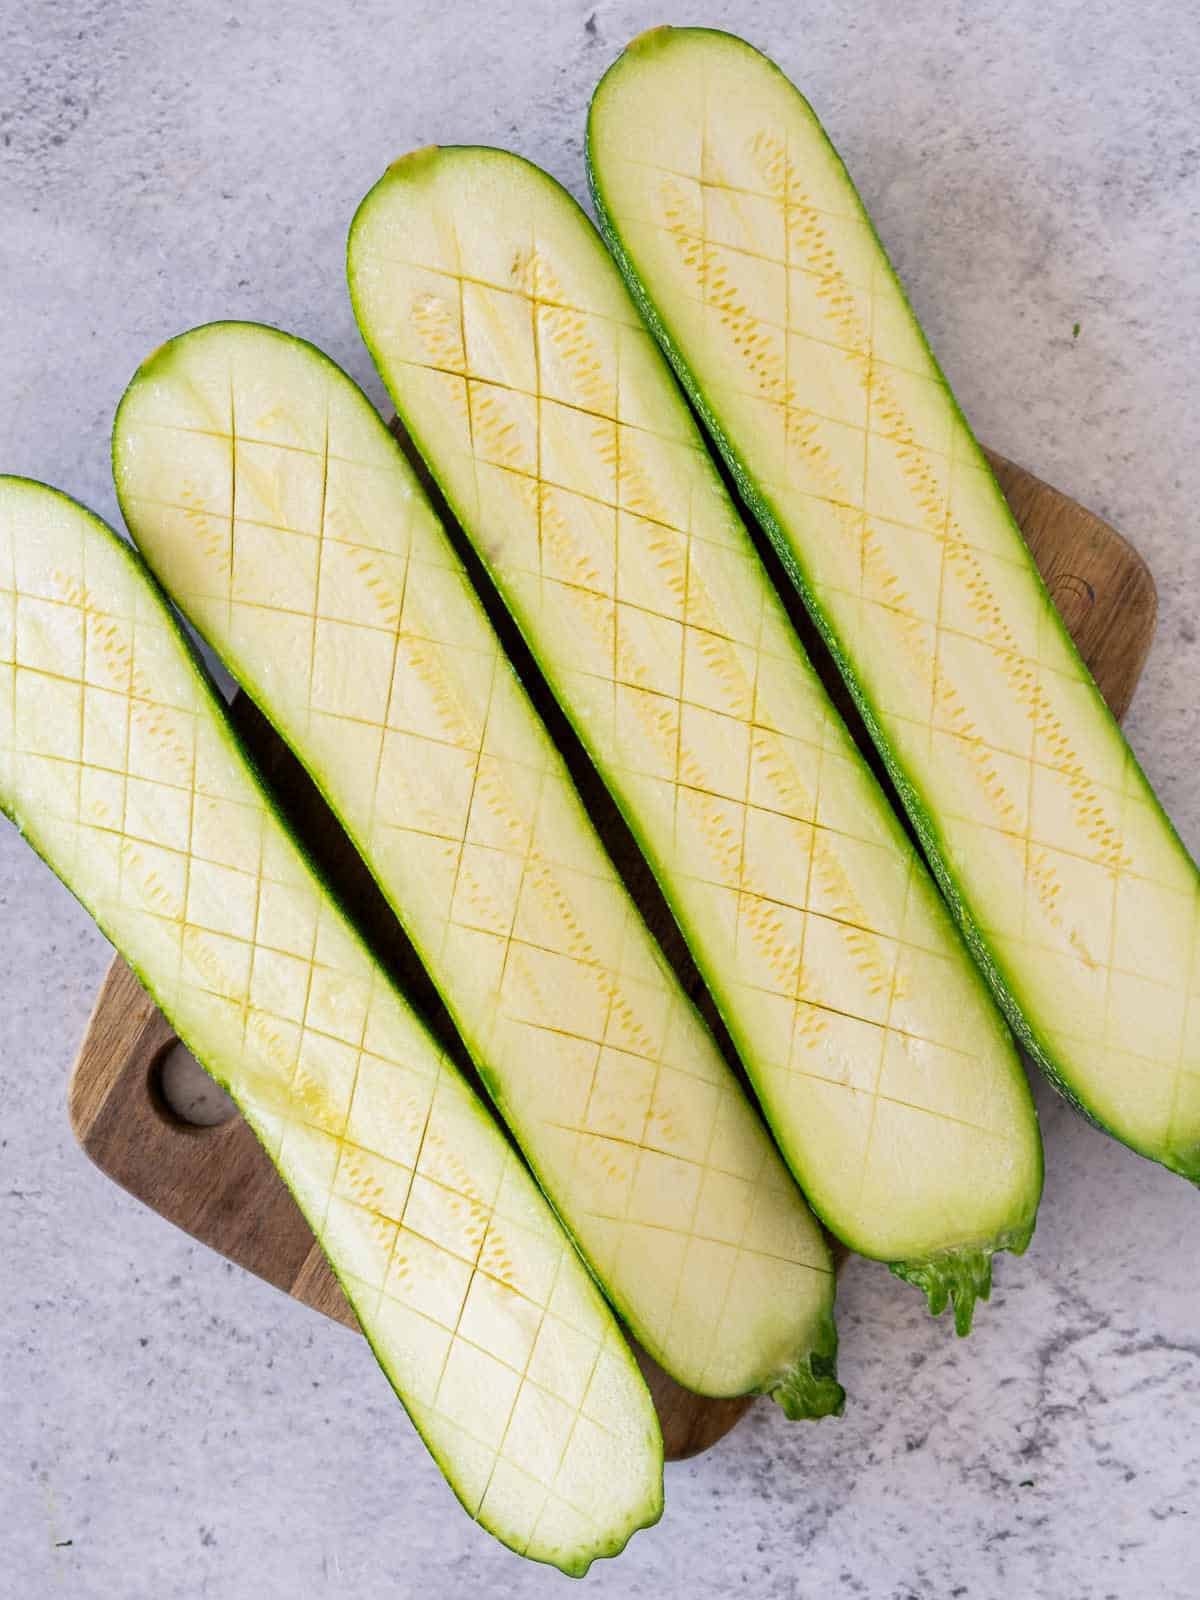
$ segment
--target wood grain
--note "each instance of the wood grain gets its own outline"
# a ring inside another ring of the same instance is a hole
[[[240,1116],[213,1128],[195,1128],[173,1117],[157,1088],[157,1070],[175,1036],[126,965],[115,959],[101,988],[69,1083],[68,1106],[72,1127],[83,1149],[106,1174],[173,1223],[247,1269],[350,1328],[356,1321],[300,1211]],[[1052,594],[1104,696],[1118,717],[1127,709],[1153,636],[1157,608],[1153,578],[1134,548],[1102,520],[1005,458],[989,453],[993,467]],[[293,825],[355,916],[374,951],[407,988],[468,1078],[476,1081],[436,992],[371,878],[302,770],[250,702],[239,695],[232,708],[236,723]],[[489,599],[491,617],[564,754],[606,843],[669,957],[729,1054],[729,1043],[657,886],[591,764],[555,705],[511,622]],[[668,1458],[678,1459],[708,1448],[733,1427],[751,1402],[744,1398],[716,1402],[689,1394],[638,1351],[662,1422]],[[823,654],[789,585],[780,592],[819,665]],[[865,738],[831,665],[823,673],[857,734]],[[460,551],[478,582],[473,553],[460,542]]]

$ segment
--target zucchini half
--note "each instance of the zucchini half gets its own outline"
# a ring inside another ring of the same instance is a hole
[[[710,1396],[772,1391],[791,1415],[825,1415],[843,1402],[834,1374],[833,1271],[820,1230],[715,1042],[667,964],[592,827],[563,762],[531,704],[402,451],[357,385],[312,345],[260,325],[223,323],[188,332],[159,349],[134,376],[113,426],[114,469],[121,508],[150,566],[310,771],[408,931],[493,1096],[545,1190],[617,1308],[647,1351],[684,1385]]]
[[[930,350],[846,170],[806,101],[772,63],[738,38],[704,30],[662,28],[636,39],[596,89],[588,124],[588,165],[600,223],[634,294],[835,656],[908,811],[954,915],[1019,1038],[1068,1097],[1129,1146],[1194,1181],[1200,1180],[1200,879],[1061,622],[1015,522]]]
[[[1033,1226],[1041,1186],[1041,1148],[1029,1090],[1011,1041],[924,868],[813,671],[680,394],[598,236],[571,198],[538,168],[501,150],[450,148],[421,151],[393,165],[360,206],[349,240],[349,281],[358,322],[400,414],[646,854],[728,1026],[782,1150],[813,1205],[838,1237],[924,1287],[935,1311],[953,1297],[960,1332],[968,1329],[975,1296],[987,1296],[992,1251],[1024,1248]]]
[[[40,483],[0,477],[0,806],[120,950],[195,1056],[236,1100],[321,1242],[382,1368],[466,1511],[513,1550],[579,1575],[662,1512],[662,1441],[647,1389],[615,1321],[543,1197],[489,1115],[370,954],[276,812],[238,741],[211,682],[138,555],[81,505]]]

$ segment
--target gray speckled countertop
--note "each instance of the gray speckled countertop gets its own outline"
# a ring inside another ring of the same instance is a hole
[[[88,918],[3,823],[0,830],[0,1592],[25,1600],[172,1600],[177,1597],[540,1595],[564,1591],[565,1579],[511,1557],[462,1517],[360,1341],[232,1269],[108,1185],[74,1147],[63,1110],[66,1072],[110,952]],[[54,481],[115,520],[106,441],[114,403],[141,356],[182,327],[225,314],[270,319],[318,341],[380,397],[343,290],[343,234],[357,200],[391,158],[416,144],[464,139],[515,145],[582,193],[581,138],[589,89],[623,42],[664,15],[641,0],[226,4],[217,0],[40,0],[3,9],[0,30],[0,467]],[[1200,15],[1177,0],[1101,6],[1070,0],[959,1],[713,0],[701,14],[764,45],[808,91],[855,174],[969,416],[982,437],[1094,507],[1137,541],[1160,583],[1160,631],[1128,725],[1134,742],[1192,851],[1200,850],[1200,540],[1198,536],[1200,331]],[[588,1593],[625,1596],[1061,1597],[1065,1600],[1194,1596],[1200,1541],[1200,1341],[1194,1253],[1200,1201],[1189,1187],[1096,1133],[1039,1085],[1049,1170],[1040,1227],[1027,1258],[1001,1261],[996,1295],[963,1345],[880,1266],[853,1262],[839,1295],[843,1377],[853,1402],[840,1424],[790,1425],[766,1403],[708,1457],[669,1469],[665,1520],[588,1580]]]

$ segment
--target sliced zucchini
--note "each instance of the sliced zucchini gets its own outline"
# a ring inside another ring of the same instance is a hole
[[[648,1393],[619,1329],[548,1206],[495,1123],[368,952],[278,816],[233,733],[216,693],[138,555],[78,503],[39,483],[0,477],[0,805],[124,955],[193,1053],[235,1099],[295,1196],[326,1253],[387,1376],[466,1511],[514,1550],[579,1575],[661,1514],[662,1441]]]
[[[907,808],[961,929],[1021,1040],[1067,1095],[1133,1149],[1200,1181],[1200,879],[1061,623],[1007,506],[931,352],[849,177],[808,104],[773,64],[738,38],[699,29],[658,29],[634,42],[598,87],[589,116],[588,165],[600,221],[634,294],[833,651]]]
[[[1040,1197],[1041,1149],[1029,1092],[1010,1039],[919,860],[812,669],[680,396],[595,230],[561,188],[532,165],[498,150],[426,150],[394,165],[362,204],[351,232],[348,269],[357,318],[399,411],[648,856],[741,1054],[783,1151],[817,1211],[844,1241],[921,1284],[939,1311],[950,1293],[964,1331],[977,1293],[986,1296],[993,1250],[1025,1248]]]
[[[310,770],[409,932],[492,1093],[549,1196],[620,1312],[655,1359],[687,1387],[713,1395],[772,1390],[791,1414],[818,1415],[840,1408],[842,1393],[834,1378],[833,1273],[822,1234],[733,1075],[653,940],[587,818],[561,758],[516,678],[454,552],[396,442],[358,388],[314,347],[263,326],[218,323],[171,340],[141,368],[123,399],[114,428],[114,467],[122,510],[152,568]]]

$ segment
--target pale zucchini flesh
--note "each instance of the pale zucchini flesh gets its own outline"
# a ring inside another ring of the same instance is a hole
[[[682,1384],[708,1394],[772,1391],[791,1415],[824,1415],[842,1404],[834,1374],[833,1271],[822,1234],[734,1076],[653,940],[586,816],[563,762],[500,648],[495,632],[402,452],[360,390],[314,347],[263,326],[218,323],[171,340],[140,369],[122,402],[114,429],[114,471],[123,512],[150,566],[310,770],[409,933],[491,1092],[555,1207],[638,1340]]]
[[[1200,1179],[1200,876],[1166,817],[1060,620],[994,479],[929,349],[849,177],[808,104],[774,65],[738,38],[702,30],[666,28],[637,39],[597,88],[588,125],[588,167],[600,221],[638,301],[837,658],[966,937],[1021,1040],[1068,1096],[1128,1145],[1193,1180]]]
[[[783,1151],[821,1217],[846,1242],[919,1282],[939,1310],[952,1294],[961,1330],[988,1284],[992,1251],[1026,1245],[1041,1186],[1041,1148],[1031,1098],[1011,1040],[919,859],[815,675],[674,383],[599,237],[570,197],[537,168],[502,151],[453,147],[420,151],[394,165],[362,204],[351,230],[348,273],[358,322],[401,416],[647,855],[729,1028]]]
[[[595,1557],[615,1554],[661,1511],[662,1441],[648,1392],[616,1323],[550,1209],[496,1124],[373,959],[280,820],[240,748],[214,690],[137,554],[80,505],[39,483],[0,477],[0,805],[133,967],[191,1051],[235,1099],[316,1233],[388,1378],[467,1512],[514,1550],[580,1575]]]

